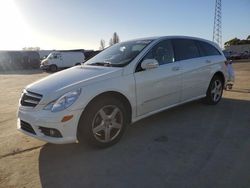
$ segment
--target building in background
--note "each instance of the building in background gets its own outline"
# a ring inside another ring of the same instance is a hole
[[[5,70],[18,69],[37,68],[39,68],[40,64],[40,57],[38,52],[36,51],[0,51],[0,70],[5,71]]]

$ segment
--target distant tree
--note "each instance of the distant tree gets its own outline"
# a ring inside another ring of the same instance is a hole
[[[235,45],[250,44],[250,35],[246,38],[248,39],[239,40],[241,39],[235,38],[230,40],[224,43],[225,47]]]
[[[112,46],[113,45],[113,41],[112,37],[109,41],[109,46]]]
[[[250,40],[240,40],[239,44],[250,44]]]
[[[105,40],[101,39],[100,41],[100,45],[99,49],[101,50],[105,49]]]
[[[109,42],[109,45],[112,46],[112,45],[120,42],[120,39],[117,33],[115,31],[112,37]]]
[[[23,50],[26,51],[39,51],[40,49],[40,47],[24,47]]]
[[[113,38],[113,44],[119,43],[120,41],[118,34],[115,32],[114,31]]]
[[[238,45],[240,41],[241,40],[237,38],[233,38],[235,39],[232,39],[224,43],[225,46]]]

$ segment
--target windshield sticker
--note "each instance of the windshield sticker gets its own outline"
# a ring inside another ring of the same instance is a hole
[[[123,47],[120,47],[120,51],[122,52],[125,51],[126,47],[125,46],[121,46]]]

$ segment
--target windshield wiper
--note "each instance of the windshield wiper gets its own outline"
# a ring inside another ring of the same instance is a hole
[[[102,66],[112,66],[111,62],[105,61],[103,62],[97,62],[89,64],[87,65],[91,65]]]

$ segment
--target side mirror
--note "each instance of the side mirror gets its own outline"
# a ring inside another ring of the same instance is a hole
[[[141,68],[145,70],[149,69],[153,69],[158,67],[159,65],[158,61],[154,59],[146,59],[144,60],[143,60],[141,64]]]

